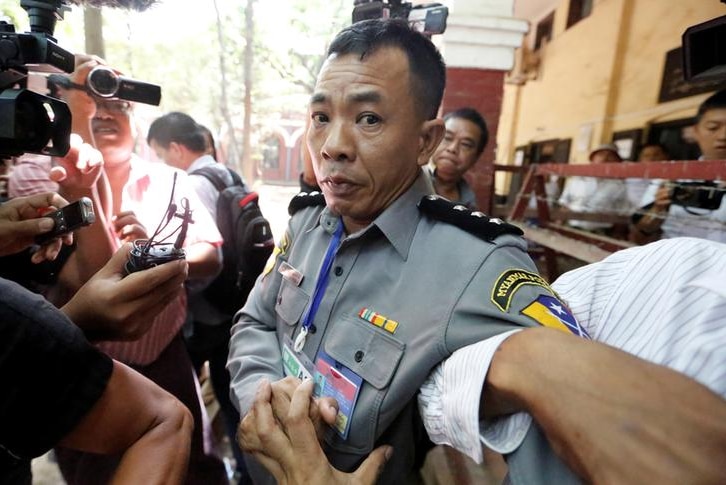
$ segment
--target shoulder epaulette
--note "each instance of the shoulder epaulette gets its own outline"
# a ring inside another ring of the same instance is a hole
[[[479,211],[472,211],[463,205],[454,203],[443,197],[435,195],[423,196],[417,207],[425,214],[430,217],[456,226],[485,240],[491,241],[504,234],[509,234],[523,236],[522,230],[497,218],[491,218]]]
[[[312,192],[301,192],[292,198],[288,207],[288,212],[290,216],[294,215],[295,213],[304,208],[314,206],[325,205],[324,195],[318,191],[314,191]]]

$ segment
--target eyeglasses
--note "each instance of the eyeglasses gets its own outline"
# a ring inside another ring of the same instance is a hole
[[[127,114],[131,111],[131,103],[127,101],[121,100],[113,100],[101,99],[94,96],[93,97],[95,103],[98,111],[102,109],[108,112],[114,113],[118,113]]]

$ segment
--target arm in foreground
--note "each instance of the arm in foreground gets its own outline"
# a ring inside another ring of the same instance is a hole
[[[312,483],[341,484],[373,484],[393,451],[390,446],[382,446],[374,450],[354,473],[344,473],[336,469],[330,464],[321,447],[316,432],[316,426],[310,416],[312,399],[313,381],[309,380],[299,385],[294,391],[290,401],[273,398],[273,388],[269,381],[261,380],[251,410],[246,416],[241,429],[247,429],[248,433],[240,433],[240,441],[242,449],[249,452],[272,473],[279,484],[288,485],[300,485]]]
[[[183,483],[187,469],[193,424],[193,419],[189,411],[174,397],[138,373],[115,361],[113,370],[105,391],[89,412],[61,442],[62,446],[89,452],[105,454],[123,452],[122,459],[111,483],[116,484],[172,484]]]
[[[726,401],[696,381],[665,367],[653,364],[606,345],[580,339],[572,335],[543,328],[534,328],[512,335],[497,350],[488,374],[482,397],[482,412],[487,417],[518,410],[527,410],[543,429],[554,449],[577,474],[594,483],[723,483],[726,473],[722,465],[726,459]]]

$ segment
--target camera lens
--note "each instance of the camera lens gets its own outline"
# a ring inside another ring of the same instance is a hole
[[[96,95],[102,97],[112,97],[117,93],[119,85],[118,75],[109,68],[102,66],[97,66],[88,73],[87,84],[88,88]]]

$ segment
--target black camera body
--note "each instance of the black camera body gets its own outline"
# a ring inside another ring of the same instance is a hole
[[[82,198],[62,208],[42,216],[48,217],[54,220],[54,225],[53,229],[46,233],[36,236],[36,243],[41,245],[65,234],[72,232],[77,229],[92,224],[95,220],[95,215],[91,199],[87,197]]]
[[[154,267],[168,262],[185,258],[186,254],[184,249],[175,247],[173,243],[154,244],[150,246],[148,240],[139,239],[135,241],[129,255],[129,258],[124,268],[128,274]]]
[[[407,20],[411,28],[428,36],[441,34],[445,31],[449,8],[437,3],[413,6],[410,2],[403,2],[399,0],[385,0],[381,1],[367,0],[355,0],[351,22],[355,23],[363,20],[383,18],[398,18]]]
[[[62,0],[21,0],[21,5],[29,15],[31,33],[16,33],[13,25],[6,22],[0,22],[0,157],[17,156],[26,152],[54,156],[64,156],[70,148],[71,114],[66,104],[56,99],[27,90],[27,78],[29,70],[37,72],[72,72],[74,68],[74,55],[58,46],[52,36],[56,21],[61,18],[65,8]]]
[[[696,182],[681,182],[672,189],[671,196],[671,203],[682,206],[685,208],[694,208],[708,210],[716,210],[720,207],[726,188],[718,187],[714,182],[708,181],[700,181]]]
[[[135,102],[158,106],[161,99],[161,90],[160,86],[149,83],[139,81],[119,75],[111,69],[105,66],[97,66],[89,72],[86,83],[87,87],[90,92],[98,97],[120,99]]]

